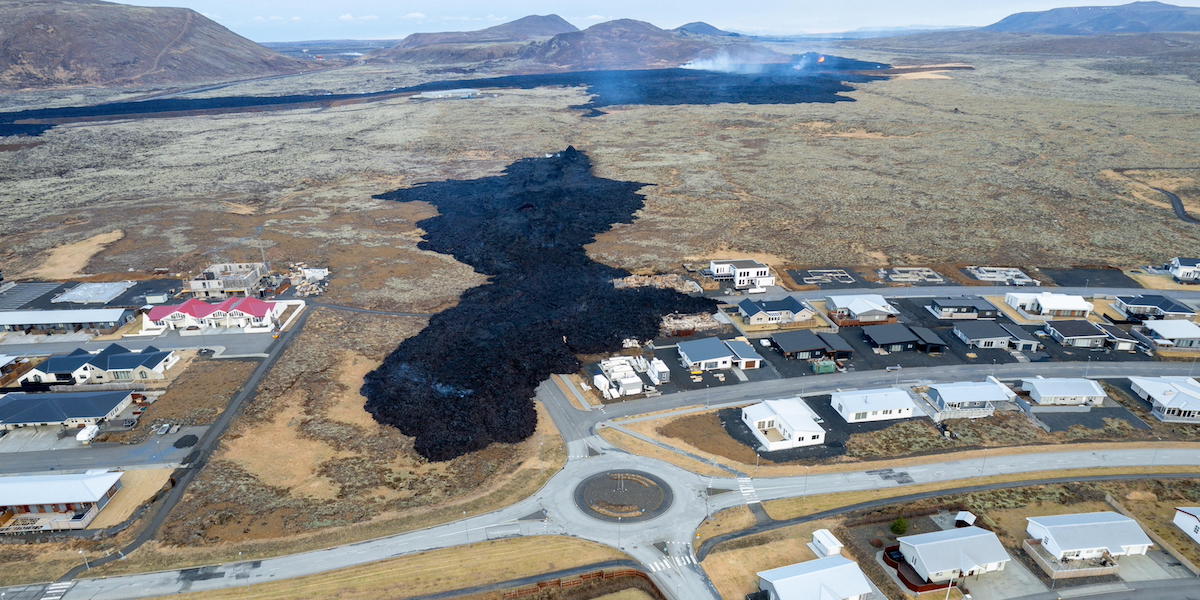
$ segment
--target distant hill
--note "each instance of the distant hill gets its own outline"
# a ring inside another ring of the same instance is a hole
[[[1095,6],[1060,8],[1037,12],[1017,13],[982,29],[991,32],[1014,33],[1031,33],[1057,35],[1087,35],[1102,34],[1200,31],[1200,8],[1182,7],[1159,2],[1147,1],[1115,6]]]
[[[751,42],[750,38],[729,33],[703,23],[693,23],[686,26],[691,31],[666,30],[645,22],[628,19],[609,21],[579,30],[556,15],[533,16],[479,31],[411,35],[395,47],[372,53],[365,59],[371,62],[411,62],[432,65],[489,64],[519,71],[662,68],[675,67],[702,58],[719,56],[740,62],[785,62],[787,57]]]
[[[1126,57],[1148,58],[1190,62],[1200,61],[1200,34],[1191,32],[1090,35],[1055,35],[996,32],[977,30],[931,33],[885,38],[858,40],[846,44],[852,47],[884,51],[948,52],[1007,55],[1038,55],[1058,57],[1105,58]]]
[[[701,36],[662,29],[646,22],[628,19],[622,19],[597,24],[581,31],[557,35],[548,40],[529,44],[518,56],[523,59],[562,69],[636,69],[676,67],[695,60],[720,55],[733,62],[784,62],[787,57],[755,44],[733,38],[724,41],[714,36]]]
[[[707,23],[698,21],[685,24],[672,30],[684,34],[713,36],[720,37],[741,37],[741,34],[736,33],[723,30]]]
[[[476,31],[429,33],[414,33],[403,39],[395,48],[402,49],[409,49],[442,44],[470,44],[525,41],[538,38],[546,38],[563,33],[578,31],[576,27],[556,14],[548,15],[531,15],[510,22]]]
[[[279,54],[238,35],[190,9],[129,6],[95,0],[1,0],[0,5],[0,87],[11,88],[79,85],[176,82],[262,76],[299,71],[310,67],[303,62]]]

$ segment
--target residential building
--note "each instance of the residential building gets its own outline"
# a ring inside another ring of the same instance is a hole
[[[123,472],[53,475],[25,475],[0,477],[0,534],[15,534],[70,529],[82,529],[87,527],[120,489]]]
[[[1142,326],[1150,339],[1156,347],[1168,347],[1178,349],[1195,349],[1200,350],[1200,325],[1188,320],[1155,320],[1153,321],[1145,321]]]
[[[114,343],[94,354],[80,348],[66,355],[53,356],[32,368],[19,378],[18,382],[40,384],[64,384],[69,385],[131,381],[165,380],[167,371],[179,361],[174,351],[162,351],[152,346],[139,351],[133,351]]]
[[[1152,414],[1161,421],[1168,422],[1200,423],[1200,382],[1190,377],[1174,376],[1163,376],[1159,377],[1129,377],[1132,391],[1141,398],[1151,404]]]
[[[815,333],[807,330],[775,333],[770,338],[771,343],[788,359],[813,359],[824,358],[847,359],[853,355],[853,347],[836,333]]]
[[[1200,283],[1200,258],[1193,258],[1175,257],[1166,266],[1167,269],[1176,280],[1185,283]]]
[[[866,600],[874,593],[871,584],[857,564],[841,555],[834,555],[757,573],[759,580],[759,589],[767,594],[767,600]]]
[[[751,344],[745,341],[737,340],[730,340],[723,342],[733,354],[733,366],[740,369],[747,370],[760,368],[764,360],[762,356],[758,354]]]
[[[990,416],[994,413],[996,404],[1013,400],[1017,396],[1010,388],[995,378],[989,376],[984,382],[961,382],[934,384],[929,386],[928,396],[932,404],[939,412],[939,418],[978,418]]]
[[[717,280],[732,280],[734,288],[740,290],[762,288],[775,285],[775,277],[770,274],[770,268],[763,263],[753,260],[715,260],[710,262],[710,272],[712,277]]]
[[[900,313],[879,294],[859,294],[857,295],[834,295],[826,298],[827,310],[830,317],[840,326],[873,325],[896,322]]]
[[[232,297],[257,296],[263,288],[262,280],[268,275],[269,271],[265,263],[220,263],[211,265],[194,279],[184,282],[185,291],[192,293],[196,298],[221,299]]]
[[[235,329],[243,329],[249,331],[271,331],[278,325],[278,319],[285,309],[285,305],[279,302],[265,301],[252,297],[231,297],[219,303],[211,304],[193,298],[177,305],[162,305],[153,307],[145,316],[144,330],[162,329],[181,330],[214,328]]]
[[[953,298],[934,298],[926,307],[929,312],[939,319],[994,319],[999,317],[999,309],[983,298],[975,297],[957,297]]]
[[[1023,316],[1033,319],[1044,319],[1085,318],[1089,316],[1094,307],[1092,303],[1088,302],[1081,296],[1055,293],[1051,292],[1041,292],[1037,293],[1006,293],[1005,298],[1005,303],[1019,311]]]
[[[1029,331],[1018,325],[1010,323],[1000,323],[1000,326],[1010,334],[1010,345],[1012,349],[1020,351],[1026,351],[1033,352],[1041,349],[1045,346],[1038,338],[1032,335]]]
[[[0,331],[20,331],[35,332],[56,331],[60,332],[85,331],[100,333],[111,333],[134,318],[134,311],[126,309],[116,308],[110,309],[25,310],[9,311],[0,311]]]
[[[1180,302],[1162,295],[1141,295],[1137,296],[1118,296],[1112,304],[1113,308],[1128,319],[1191,319],[1196,315],[1195,311]]]
[[[907,391],[896,388],[879,388],[874,389],[851,391],[839,391],[832,394],[830,404],[848,423],[868,422],[909,418],[913,416],[915,407],[911,396]]]
[[[1001,571],[1011,559],[993,532],[975,526],[971,526],[897,538],[899,549],[908,564],[927,582],[933,583],[950,581],[961,577]]]
[[[782,400],[771,400],[747,406],[742,409],[742,419],[766,451],[774,451],[824,444],[825,430],[816,421],[813,413],[801,397]]]
[[[40,393],[13,392],[0,396],[0,430],[9,430],[27,427],[45,426],[82,427],[99,423],[116,417],[132,403],[132,391],[95,391],[94,392]]]
[[[1200,507],[1177,507],[1173,522],[1178,527],[1189,537],[1198,544],[1200,544]]]
[[[1047,322],[1045,328],[1048,334],[1065,347],[1091,348],[1102,348],[1106,343],[1109,335],[1092,322],[1084,320],[1056,320]]]
[[[1008,349],[1012,340],[1012,334],[999,324],[994,321],[968,321],[955,324],[952,333],[970,347],[983,348],[995,348]]]
[[[1107,323],[1100,323],[1096,325],[1106,334],[1106,344],[1113,349],[1119,351],[1134,351],[1138,348],[1139,343],[1135,336],[1130,332],[1120,328],[1116,325]]]
[[[1085,560],[1106,557],[1112,558],[1124,556],[1146,554],[1153,543],[1134,519],[1114,512],[1097,512],[1027,518],[1027,534],[1030,539],[1038,540],[1045,551],[1060,561]]]
[[[944,352],[948,345],[934,332],[928,328],[906,325],[898,323],[879,325],[863,328],[864,338],[873,346],[891,352],[918,350],[929,352]]]
[[[813,319],[816,313],[802,302],[791,295],[779,300],[765,301],[746,299],[738,303],[738,312],[748,325],[758,325],[781,324],[804,322]]]
[[[737,340],[724,341],[714,337],[679,342],[678,347],[682,366],[694,371],[705,371],[734,368],[747,369],[760,369],[763,359],[748,342]]]
[[[1106,393],[1098,382],[1084,378],[1037,378],[1022,380],[1022,389],[1028,391],[1031,399],[1039,405],[1100,405],[1107,397]]]

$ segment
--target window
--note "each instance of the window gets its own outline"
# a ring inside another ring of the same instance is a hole
[[[893,410],[891,409],[885,409],[880,412],[884,415],[888,415],[892,414]]]
[[[818,440],[820,437],[819,433],[818,435],[812,435],[810,439],[813,440]]]
[[[867,413],[865,412],[858,412],[854,414],[854,419],[857,420],[861,420],[867,418]]]

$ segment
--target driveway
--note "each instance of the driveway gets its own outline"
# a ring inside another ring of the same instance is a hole
[[[968,577],[963,585],[971,595],[973,600],[1005,600],[1045,592],[1048,588],[1022,563],[1016,560],[1010,560],[1003,571]]]
[[[1162,550],[1151,549],[1145,556],[1127,556],[1119,559],[1118,577],[1127,582],[1148,581],[1188,577],[1192,575],[1179,562]]]
[[[64,430],[59,427],[27,427],[10,431],[6,434],[0,437],[0,453],[9,453],[56,450],[81,448],[85,446],[74,439],[78,429]]]

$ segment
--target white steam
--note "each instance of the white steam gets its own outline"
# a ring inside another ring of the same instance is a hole
[[[756,74],[762,72],[765,65],[747,62],[743,59],[739,59],[728,52],[723,50],[715,56],[694,60],[682,65],[680,68],[739,74]]]

